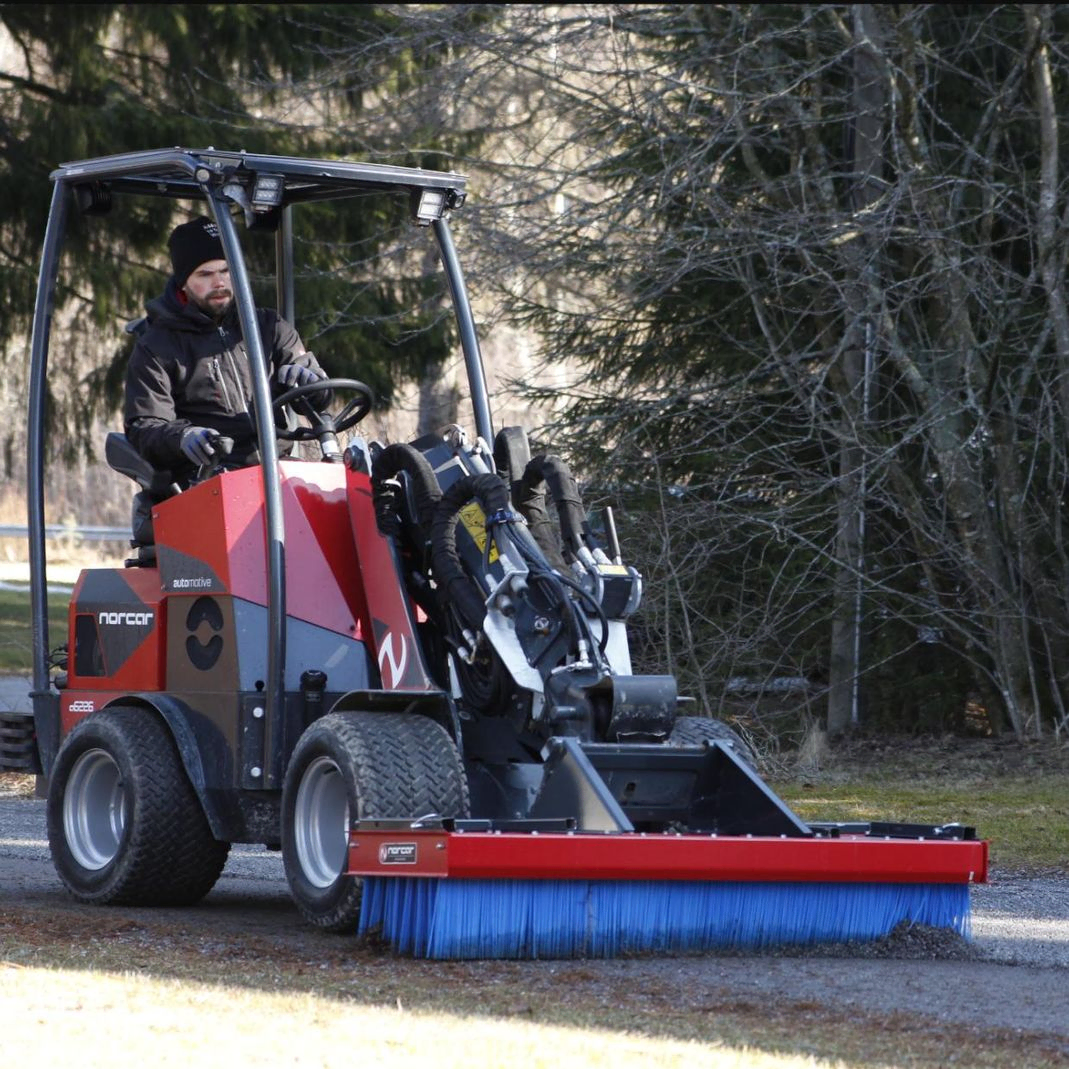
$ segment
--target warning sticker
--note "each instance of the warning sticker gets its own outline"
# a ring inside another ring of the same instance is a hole
[[[488,534],[486,530],[486,518],[483,509],[475,502],[471,502],[459,511],[459,519],[478,546],[481,552],[485,554],[486,550]],[[490,550],[489,563],[495,563],[498,558],[496,547],[492,545]]]

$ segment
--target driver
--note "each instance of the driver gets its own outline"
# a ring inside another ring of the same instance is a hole
[[[137,451],[155,468],[170,471],[179,485],[188,486],[201,466],[224,460],[218,439],[225,436],[235,443],[225,462],[227,468],[259,463],[248,357],[233,297],[230,275],[215,222],[203,216],[176,227],[168,240],[173,273],[162,296],[147,302],[147,324],[136,343],[130,359],[125,386],[124,421],[126,435]],[[307,352],[294,327],[274,311],[256,309],[262,344],[279,393],[327,378],[312,353]],[[319,405],[329,403],[330,393],[311,397]],[[289,443],[280,443],[280,453],[289,452]]]

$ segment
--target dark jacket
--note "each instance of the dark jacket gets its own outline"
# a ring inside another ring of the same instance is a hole
[[[172,277],[163,295],[147,303],[148,325],[136,342],[127,371],[124,413],[125,433],[138,452],[156,468],[170,471],[179,483],[187,483],[195,471],[180,449],[181,434],[190,426],[205,426],[235,441],[228,467],[259,462],[248,356],[238,320],[236,305],[232,303],[221,323],[217,323],[194,305],[181,301]],[[273,384],[279,366],[290,363],[319,368],[313,354],[307,353],[294,327],[272,310],[256,309],[262,345],[271,366],[268,376]]]

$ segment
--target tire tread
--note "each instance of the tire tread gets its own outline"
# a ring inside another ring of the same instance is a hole
[[[309,727],[297,745],[286,776],[283,803],[283,858],[293,898],[304,919],[327,931],[352,931],[359,917],[362,880],[342,875],[326,894],[311,890],[303,878],[293,842],[295,799],[305,767],[317,756],[328,755],[340,766],[348,765],[351,819],[414,819],[434,813],[444,817],[466,816],[469,804],[467,782],[457,749],[450,736],[437,722],[416,714],[351,712],[328,714]]]
[[[58,875],[78,901],[143,906],[185,906],[200,900],[214,886],[226,862],[230,843],[215,840],[195,791],[186,774],[169,729],[154,711],[114,706],[92,716],[71,733],[60,752],[52,779],[48,804],[49,839]],[[87,880],[65,846],[62,812],[66,776],[79,754],[95,746],[105,749],[129,778],[127,829],[117,855],[102,877]]]

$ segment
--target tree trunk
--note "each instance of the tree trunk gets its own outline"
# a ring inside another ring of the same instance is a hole
[[[873,295],[877,282],[876,249],[866,211],[880,198],[884,148],[885,85],[880,58],[880,29],[878,11],[874,6],[861,4],[853,6],[855,54],[853,145],[854,188],[852,210],[860,221],[860,236],[847,245],[846,256],[852,261],[846,293],[848,338],[841,360],[842,381],[836,551],[837,571],[834,587],[827,715],[828,732],[834,736],[850,729],[858,720],[859,679],[861,670],[862,601],[861,594],[864,571],[864,537],[866,501],[864,436],[870,401]]]
[[[1065,295],[1063,262],[1056,239],[1058,231],[1057,205],[1059,174],[1059,143],[1058,120],[1049,55],[1051,5],[1025,5],[1025,17],[1031,39],[1033,83],[1038,115],[1040,150],[1040,168],[1036,244],[1043,285],[1048,305],[1060,372],[1058,382],[1063,421],[1069,417],[1069,308]]]
[[[452,424],[457,423],[459,411],[459,391],[455,374],[450,374],[440,365],[434,365],[426,371],[419,383],[419,409],[417,425],[417,435],[435,433]]]

